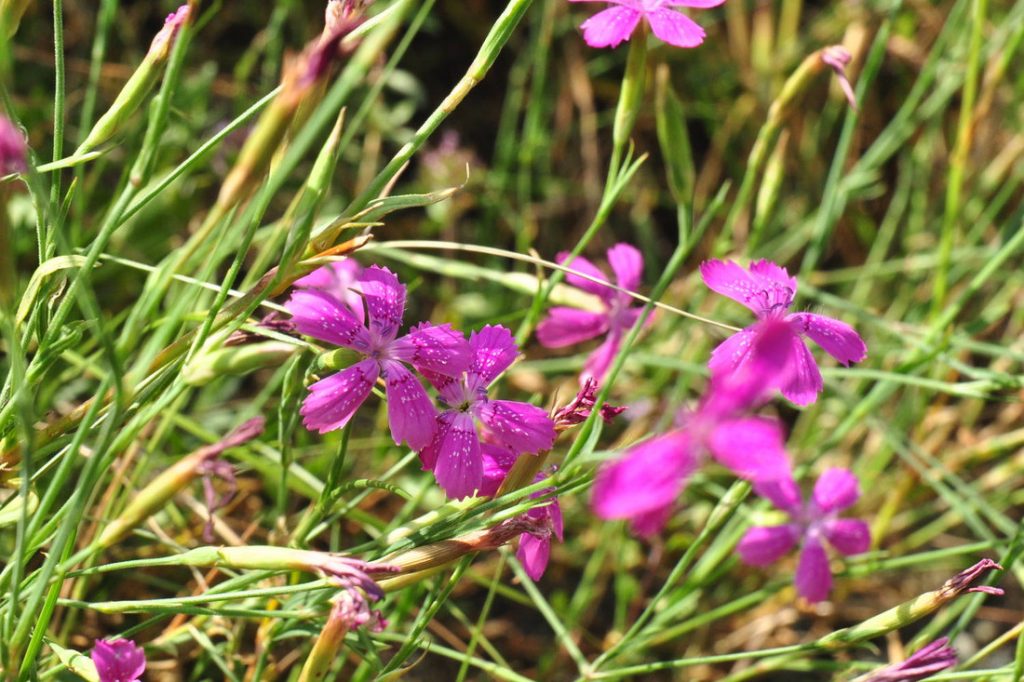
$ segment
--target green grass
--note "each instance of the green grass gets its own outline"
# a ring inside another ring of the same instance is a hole
[[[0,109],[26,130],[32,153],[28,173],[0,180],[0,229],[9,232],[17,287],[0,315],[0,667],[4,679],[74,679],[65,650],[88,652],[96,638],[126,636],[144,644],[151,668],[188,679],[296,679],[327,616],[330,591],[318,577],[292,571],[182,565],[181,554],[200,545],[205,518],[198,483],[180,491],[125,539],[104,550],[92,542],[145,485],[179,459],[256,415],[268,420],[262,437],[227,452],[241,485],[230,506],[218,512],[215,544],[308,547],[376,559],[493,527],[535,505],[530,493],[555,485],[566,516],[566,541],[555,545],[547,575],[533,584],[509,547],[467,555],[391,590],[381,607],[390,625],[383,633],[351,632],[332,672],[340,679],[523,679],[850,680],[941,635],[953,636],[962,664],[931,679],[1012,680],[1023,671],[1021,534],[1024,241],[1024,77],[1019,72],[1024,2],[755,3],[730,0],[720,9],[691,13],[709,32],[699,49],[675,50],[649,36],[613,50],[589,49],[576,28],[600,4],[376,0],[357,45],[327,82],[290,109],[279,78],[289,58],[321,32],[320,4],[278,0],[270,12],[240,3],[204,3],[176,42],[153,89],[98,154],[73,155],[138,65],[170,7],[105,0],[96,7],[33,3],[0,56]],[[317,254],[344,243],[362,264],[386,264],[410,286],[407,322],[429,319],[469,330],[500,322],[514,331],[525,355],[495,387],[503,396],[552,407],[570,399],[590,346],[544,350],[532,335],[547,306],[572,300],[554,256],[566,250],[597,260],[618,240],[637,244],[647,259],[644,287],[635,293],[655,319],[631,331],[599,399],[630,408],[615,424],[592,418],[561,438],[545,463],[558,466],[551,478],[487,501],[448,503],[415,455],[391,443],[383,401],[373,396],[347,430],[322,436],[306,431],[296,413],[312,376],[324,370],[317,346],[257,326]],[[851,322],[869,343],[868,361],[848,369],[825,363],[825,392],[806,410],[776,399],[765,410],[785,421],[791,454],[806,485],[826,466],[851,467],[865,492],[854,511],[872,525],[872,551],[840,562],[831,601],[814,607],[799,600],[792,589],[793,556],[763,570],[743,566],[733,550],[748,525],[770,519],[768,506],[716,465],[695,474],[663,534],[646,542],[592,516],[588,493],[598,466],[633,442],[671,427],[673,415],[701,395],[710,350],[750,314],[705,290],[695,268],[708,257],[776,260],[800,275],[798,304]],[[826,638],[931,590],[984,555],[1002,563],[1003,598],[964,595],[913,624],[898,617],[866,640],[830,648]],[[238,328],[294,344],[290,357],[190,385],[186,379]],[[848,46],[859,109],[846,106],[830,71],[804,59],[827,44]],[[237,193],[221,189],[239,167],[252,169]]]

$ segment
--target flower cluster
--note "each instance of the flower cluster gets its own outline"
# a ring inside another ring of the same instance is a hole
[[[513,456],[550,450],[556,435],[554,423],[543,409],[526,403],[489,398],[488,388],[516,359],[519,351],[508,329],[500,326],[487,326],[466,338],[449,325],[418,324],[403,336],[398,336],[405,310],[406,289],[392,272],[378,265],[363,269],[349,261],[319,269],[301,280],[286,306],[299,333],[358,352],[364,358],[350,367],[314,383],[300,410],[307,428],[323,433],[344,427],[380,379],[385,387],[391,433],[396,444],[404,442],[419,453],[425,470],[432,470],[439,484],[451,498],[463,498],[483,489],[485,453],[495,452]],[[411,367],[435,387],[444,410],[439,412]]]
[[[800,543],[802,550],[796,577],[797,592],[811,602],[827,598],[832,582],[823,540],[845,555],[865,552],[870,546],[869,528],[863,521],[837,518],[839,512],[853,505],[860,495],[854,474],[842,469],[827,470],[820,478],[811,501],[804,505],[793,477],[782,425],[775,419],[752,414],[776,389],[793,402],[804,406],[814,401],[822,389],[821,373],[803,338],[811,338],[844,365],[866,358],[866,345],[850,325],[821,315],[790,312],[798,284],[781,265],[759,260],[746,269],[733,262],[712,260],[701,264],[700,272],[707,287],[748,306],[759,319],[715,348],[709,363],[711,379],[707,390],[694,409],[680,413],[675,429],[635,445],[620,458],[605,465],[598,474],[593,491],[592,509],[603,519],[627,519],[636,533],[645,536],[659,532],[670,516],[676,500],[694,471],[709,457],[716,460],[740,477],[752,482],[755,490],[790,515],[791,522],[782,526],[752,528],[737,547],[742,560],[753,565],[769,564]]]

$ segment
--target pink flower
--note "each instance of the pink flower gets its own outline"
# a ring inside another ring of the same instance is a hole
[[[364,311],[363,300],[358,287],[357,281],[363,271],[361,265],[352,258],[346,258],[341,260],[332,262],[295,281],[293,285],[297,288],[319,290],[329,294],[346,305],[360,320],[364,321]]]
[[[100,682],[135,682],[139,680],[146,667],[146,661],[142,648],[137,646],[132,640],[116,639],[114,640],[97,640],[91,653],[91,658],[96,667]]]
[[[926,679],[939,672],[957,664],[957,653],[949,644],[948,637],[942,637],[920,649],[905,660],[878,670],[869,677],[865,682],[913,682]]]
[[[367,357],[354,365],[313,384],[300,410],[307,428],[323,433],[343,427],[369,395],[379,376],[385,381],[390,429],[395,443],[407,442],[414,450],[426,447],[434,437],[436,412],[429,397],[417,378],[402,363],[408,363],[420,371],[442,376],[457,376],[469,366],[469,348],[463,336],[446,325],[421,324],[402,337],[396,338],[404,314],[406,289],[387,268],[372,266],[364,271],[357,281],[366,304],[368,324],[364,323],[334,296],[315,289],[295,290],[286,305],[299,332],[320,340],[357,351]]]
[[[581,386],[591,377],[599,382],[603,380],[621,345],[623,337],[636,322],[642,310],[640,306],[633,306],[633,297],[572,273],[565,277],[571,285],[601,298],[605,310],[600,313],[559,306],[550,309],[547,316],[537,327],[537,338],[544,347],[557,348],[576,344],[606,334],[604,342],[589,356],[580,377]],[[615,282],[620,288],[633,291],[639,287],[643,269],[643,257],[636,248],[621,242],[607,251],[608,261],[615,274]],[[579,257],[569,262],[567,253],[561,252],[556,259],[558,263],[603,281],[608,281],[605,274],[585,258]]]
[[[536,530],[520,534],[516,556],[532,580],[537,581],[543,576],[549,561],[552,534],[561,542],[564,538],[563,516],[557,499],[552,498],[548,503],[532,508],[523,515],[532,522]],[[490,497],[495,495],[518,457],[504,448],[483,444],[484,472],[481,494]],[[530,495],[534,499],[548,495],[552,492],[553,488],[545,488]],[[535,477],[534,482],[540,481],[545,477],[541,472]]]
[[[779,368],[771,388],[780,388],[783,395],[795,404],[804,405],[812,403],[823,388],[823,381],[815,360],[802,337],[809,337],[843,365],[864,360],[867,352],[866,344],[852,327],[838,320],[811,313],[789,313],[797,288],[797,282],[785,269],[770,261],[763,260],[752,263],[747,271],[732,261],[711,260],[700,264],[702,279],[710,289],[745,305],[757,315],[759,321],[727,339],[713,351],[709,365],[713,377],[728,376],[750,361],[756,340],[768,333],[786,336],[786,343],[761,346],[764,352],[772,355],[758,358]]]
[[[592,508],[599,517],[606,519],[628,519],[635,533],[647,537],[662,529],[689,478],[707,456],[711,456],[743,478],[755,480],[787,479],[791,477],[790,462],[784,447],[784,435],[781,425],[776,420],[740,414],[758,398],[744,389],[750,382],[735,386],[719,381],[713,383],[695,411],[681,413],[677,429],[642,442],[628,450],[623,457],[602,467],[597,476],[592,494]]]
[[[701,27],[688,17],[672,8],[681,7],[712,8],[722,4],[725,0],[569,0],[575,2],[603,1],[613,6],[596,14],[581,25],[586,43],[593,48],[615,47],[630,37],[642,19],[646,20],[655,36],[673,46],[685,48],[696,47],[704,41],[705,33]]]
[[[763,566],[776,561],[798,544],[802,545],[795,581],[798,594],[812,602],[825,600],[831,590],[832,582],[828,559],[822,540],[826,539],[837,550],[846,556],[866,552],[870,546],[870,532],[867,523],[857,519],[839,519],[838,513],[850,507],[859,499],[860,492],[857,478],[847,469],[833,468],[825,471],[816,482],[811,500],[804,505],[797,484],[790,478],[754,482],[754,488],[758,493],[789,514],[792,522],[782,525],[750,528],[736,548],[742,560],[749,565]]]
[[[18,172],[26,171],[26,156],[27,150],[25,140],[20,131],[4,116],[0,114],[0,176]]]
[[[439,391],[440,399],[447,408],[437,418],[437,427],[433,440],[419,452],[424,469],[433,470],[437,481],[450,498],[461,499],[480,489],[483,481],[483,464],[482,445],[477,423],[481,424],[489,442],[514,454],[539,452],[551,448],[556,435],[554,424],[543,409],[526,403],[488,399],[487,388],[515,359],[518,349],[509,330],[501,326],[486,326],[470,336],[471,365],[462,377],[438,376],[426,371],[426,376]]]

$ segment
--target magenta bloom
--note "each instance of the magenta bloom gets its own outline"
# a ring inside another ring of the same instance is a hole
[[[942,637],[923,647],[903,661],[878,670],[868,678],[866,682],[914,682],[926,679],[957,664],[957,653],[949,644],[948,637]]]
[[[323,433],[343,427],[369,395],[379,376],[385,380],[390,428],[395,443],[407,442],[414,450],[428,446],[434,436],[436,412],[429,397],[417,378],[403,363],[408,363],[420,371],[442,376],[457,376],[469,366],[469,348],[463,336],[446,325],[421,324],[402,337],[396,337],[404,314],[406,290],[394,274],[385,268],[373,266],[364,271],[357,281],[366,304],[368,325],[364,325],[344,304],[332,295],[313,289],[295,290],[286,305],[299,332],[317,339],[356,351],[366,356],[363,360],[312,385],[300,411],[306,427]]]
[[[342,260],[332,262],[295,281],[293,285],[297,288],[319,290],[329,294],[346,305],[360,320],[364,320],[364,312],[363,299],[358,288],[358,280],[363,271],[359,263],[350,257]]]
[[[816,482],[811,500],[804,505],[797,484],[790,478],[755,482],[755,491],[789,514],[791,522],[785,525],[750,528],[736,548],[742,560],[749,565],[763,566],[776,561],[798,544],[802,545],[795,581],[798,593],[809,601],[816,602],[826,599],[832,587],[832,579],[827,555],[823,543],[824,538],[843,555],[853,555],[867,551],[870,546],[870,533],[868,525],[863,520],[838,518],[838,513],[853,505],[860,497],[859,483],[853,473],[845,469],[833,468],[825,471]]]
[[[488,385],[514,361],[518,350],[511,333],[503,326],[486,326],[470,336],[471,365],[462,377],[426,375],[438,390],[441,402],[447,407],[437,418],[437,427],[433,440],[419,452],[424,469],[433,470],[437,481],[450,498],[461,499],[480,489],[483,481],[483,456],[477,421],[481,424],[489,443],[503,448],[515,455],[550,450],[556,435],[553,422],[542,408],[521,402],[489,399],[487,393]]]
[[[724,376],[734,373],[751,359],[755,341],[768,333],[784,334],[788,337],[785,344],[770,344],[772,356],[759,358],[781,369],[776,374],[778,381],[771,388],[780,388],[783,395],[797,405],[808,405],[814,401],[823,388],[823,381],[816,362],[803,338],[809,337],[845,366],[865,359],[867,352],[866,344],[852,327],[838,320],[811,313],[789,313],[797,288],[797,279],[789,276],[786,269],[766,259],[752,263],[747,271],[732,261],[711,260],[700,264],[702,279],[710,289],[745,305],[757,315],[759,321],[727,339],[713,351],[709,364],[712,376]]]
[[[27,149],[25,140],[20,131],[4,116],[0,114],[0,176],[18,172],[26,171],[26,159]]]
[[[680,414],[680,427],[663,435],[646,440],[629,449],[622,458],[605,464],[597,474],[592,497],[592,508],[599,517],[606,519],[628,519],[634,532],[642,536],[653,535],[663,527],[689,478],[707,456],[711,456],[743,478],[755,480],[791,479],[790,463],[784,445],[784,433],[779,422],[768,418],[741,415],[756,395],[722,382],[712,382],[707,394],[694,411]]]
[[[552,534],[561,542],[564,538],[564,529],[562,513],[557,499],[552,498],[548,503],[531,509],[523,515],[533,523],[537,530],[520,534],[516,556],[532,580],[537,581],[543,576],[549,561]],[[490,497],[495,495],[518,457],[505,449],[487,444],[483,444],[484,472],[481,494]],[[550,494],[553,489],[548,488],[533,493],[530,498],[537,498]],[[535,477],[534,482],[542,480],[545,476],[541,473]]]
[[[116,639],[114,640],[97,640],[91,653],[91,658],[96,667],[100,682],[137,682],[146,668],[146,662],[143,649],[130,640]]]
[[[541,344],[550,348],[570,346],[606,334],[604,342],[589,356],[580,377],[581,386],[591,377],[600,383],[604,378],[621,345],[623,337],[639,318],[642,308],[633,305],[634,299],[628,295],[574,274],[567,274],[566,279],[573,286],[600,297],[606,310],[600,313],[559,306],[550,308],[547,316],[537,327],[537,337]],[[608,262],[615,274],[615,282],[620,288],[635,291],[640,285],[644,262],[641,253],[630,244],[618,243],[607,251]],[[567,263],[568,254],[562,251],[556,258],[558,263],[603,281],[608,281],[607,275],[585,258],[579,257]]]
[[[569,0],[575,2],[603,1],[612,6],[596,14],[581,25],[586,43],[593,48],[615,47],[630,37],[642,19],[646,20],[655,36],[673,46],[687,48],[699,46],[705,38],[705,32],[700,26],[688,17],[674,9],[678,7],[712,8],[722,4],[726,0]]]

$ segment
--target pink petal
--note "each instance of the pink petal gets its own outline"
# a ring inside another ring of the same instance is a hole
[[[644,262],[643,257],[639,250],[627,243],[618,243],[609,249],[607,253],[608,262],[616,277],[616,282],[619,287],[629,290],[635,291],[639,288],[643,274]]]
[[[827,555],[821,543],[815,538],[807,538],[802,549],[795,578],[797,593],[811,602],[820,602],[827,598],[832,586],[832,579]]]
[[[621,6],[615,6],[602,11],[592,16],[581,25],[584,35],[584,40],[589,46],[594,48],[613,47],[628,39],[639,23],[641,16],[640,12],[633,9]]]
[[[382,373],[385,379],[389,423],[393,439],[396,445],[406,441],[412,449],[419,450],[430,444],[435,433],[437,413],[430,398],[416,377],[399,362],[392,360],[381,361]]]
[[[390,340],[394,339],[402,323],[405,308],[406,288],[399,281],[396,275],[386,268],[375,265],[363,271],[359,284],[364,296],[368,313],[370,330],[378,340]]]
[[[559,252],[556,256],[556,262],[561,265],[594,278],[604,281],[610,281],[609,277],[586,258],[579,256],[569,261],[569,252]],[[575,274],[566,274],[566,281],[571,285],[607,300],[615,297],[615,291],[607,286],[579,276]]]
[[[622,333],[617,331],[609,334],[605,340],[588,357],[579,378],[580,386],[584,385],[588,379],[593,379],[602,384],[621,347]]]
[[[518,348],[510,331],[503,326],[486,325],[478,331],[471,334],[469,342],[472,360],[469,372],[478,376],[485,385],[489,384],[512,364],[518,353]]]
[[[543,346],[550,348],[557,348],[576,344],[593,338],[608,331],[608,315],[561,306],[549,309],[547,317],[541,321],[536,330],[537,338]]]
[[[858,519],[833,519],[825,522],[822,529],[826,537],[836,550],[847,556],[858,554],[869,551],[871,542],[869,525]]]
[[[481,455],[481,445],[471,416],[467,413],[455,413],[448,429],[439,445],[434,473],[437,481],[451,499],[461,499],[471,495],[482,486],[483,466]]]
[[[789,277],[785,269],[768,261],[759,261],[752,264],[749,271],[732,261],[710,260],[701,264],[700,268],[702,279],[709,288],[744,305],[761,317],[788,309],[795,295],[797,284],[795,278]]]
[[[91,658],[96,667],[100,682],[135,682],[140,678],[146,667],[146,662],[143,649],[130,640],[116,639],[111,641],[97,640],[91,653]]]
[[[291,315],[297,330],[303,334],[330,343],[368,353],[370,343],[369,335],[366,329],[350,310],[334,297],[319,290],[295,290],[285,306]]]
[[[317,289],[329,294],[338,300],[343,302],[361,322],[365,316],[363,299],[359,292],[359,287],[356,281],[362,271],[360,264],[352,258],[346,258],[339,261],[332,262],[295,281],[294,286],[298,288]]]
[[[475,408],[476,415],[486,426],[493,442],[504,446],[517,453],[529,453],[533,454],[550,449],[556,436],[554,425],[546,411],[541,408],[521,402],[498,400],[490,400],[477,404]]]
[[[448,324],[438,325],[423,323],[411,329],[409,333],[389,344],[389,352],[392,357],[407,362],[429,378],[433,376],[442,377],[456,377],[469,368],[471,360],[470,347],[462,333],[455,330]]]
[[[451,427],[453,421],[457,413],[454,411],[446,411],[437,416],[435,427],[434,435],[430,443],[419,451],[419,457],[424,471],[433,471],[437,462],[441,447]]]
[[[663,0],[665,5],[670,6],[677,6],[704,9],[713,8],[719,6],[725,2],[725,0]],[[573,2],[577,0],[569,0]]]
[[[847,367],[851,362],[861,362],[866,358],[867,352],[866,344],[853,327],[843,322],[827,317],[810,313],[797,313],[787,317],[798,330],[813,340],[829,354],[841,363]]]
[[[708,364],[713,379],[728,377],[740,367],[746,360],[757,338],[755,325],[735,333],[717,346],[712,352]]]
[[[736,547],[737,552],[743,562],[749,565],[762,566],[775,562],[790,551],[796,544],[800,536],[799,529],[792,524],[775,526],[752,527],[745,534]]]
[[[789,379],[782,387],[782,394],[789,400],[797,405],[804,406],[813,403],[823,388],[823,381],[815,359],[802,339],[798,337],[794,337],[791,343],[792,352],[788,372]]]
[[[735,472],[738,476],[748,479],[791,479],[791,466],[785,447],[785,437],[781,424],[776,420],[760,417],[720,421],[708,437],[707,446],[713,456],[721,463]]]
[[[537,581],[543,576],[549,560],[550,548],[550,538],[538,538],[525,532],[520,537],[519,546],[515,555],[531,579]]]
[[[481,447],[483,466],[483,480],[479,491],[481,495],[490,497],[495,495],[518,457],[518,455],[505,448],[482,442]]]
[[[304,417],[303,422],[307,429],[324,433],[344,427],[355,412],[368,396],[379,374],[380,368],[376,361],[367,359],[317,382],[309,387],[310,392],[300,409],[300,414]]]
[[[847,469],[839,468],[832,468],[823,472],[816,482],[813,493],[813,501],[822,512],[834,512],[843,510],[855,504],[860,496],[859,482],[855,475]]]
[[[654,35],[666,43],[677,47],[686,48],[696,47],[703,42],[705,35],[704,30],[690,18],[677,11],[666,8],[661,8],[647,13],[646,16]]]
[[[803,504],[799,488],[791,477],[771,479],[760,479],[754,481],[754,489],[757,494],[769,500],[778,508],[788,512],[794,516],[801,513]]]
[[[649,538],[661,532],[675,508],[675,503],[674,501],[663,506],[644,513],[637,514],[628,521],[631,529],[634,534],[642,538]]]
[[[648,440],[630,448],[620,459],[606,463],[598,472],[593,488],[591,505],[595,513],[603,519],[630,519],[642,521],[638,530],[650,532],[660,528],[697,464],[692,441],[688,434],[678,430]],[[644,517],[653,513],[653,517]]]

